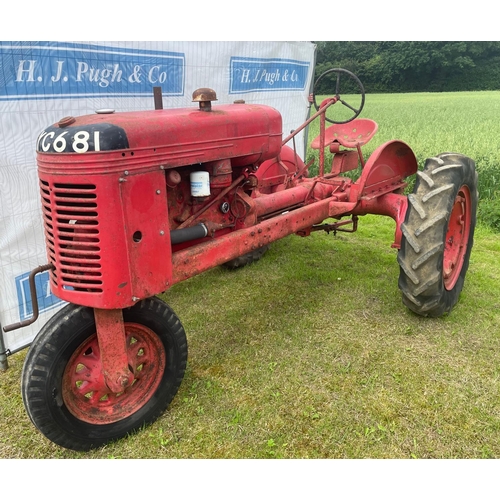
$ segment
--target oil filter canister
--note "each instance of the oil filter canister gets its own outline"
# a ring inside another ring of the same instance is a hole
[[[191,195],[194,197],[205,197],[210,196],[210,184],[209,173],[206,171],[195,171],[190,174]]]

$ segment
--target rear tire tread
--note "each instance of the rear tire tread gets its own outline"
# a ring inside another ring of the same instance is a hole
[[[267,251],[271,245],[268,244],[254,250],[236,258],[229,261],[221,265],[227,269],[234,270],[243,267],[260,260]]]
[[[451,310],[458,300],[469,264],[476,218],[478,194],[477,189],[477,176],[474,161],[467,157],[456,153],[444,153],[439,156],[427,159],[423,171],[418,171],[414,192],[408,196],[408,207],[405,220],[401,226],[402,235],[401,246],[397,259],[400,267],[399,287],[402,293],[403,303],[412,311],[423,316],[439,316]],[[457,281],[450,290],[445,289],[443,273],[443,263],[448,225],[456,197],[462,188],[466,188],[470,194],[470,229],[466,249]]]

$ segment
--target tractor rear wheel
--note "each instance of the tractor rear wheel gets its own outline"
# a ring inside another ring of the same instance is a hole
[[[123,392],[116,394],[109,390],[104,381],[93,310],[89,308],[70,304],[54,315],[42,329],[32,344],[25,361],[22,377],[22,396],[29,417],[40,432],[53,442],[63,447],[78,451],[86,451],[122,437],[157,419],[166,409],[177,392],[183,378],[187,361],[187,343],[184,330],[177,317],[169,307],[157,298],[142,300],[131,308],[123,310],[129,365],[134,374],[134,381]]]
[[[477,185],[477,175],[474,161],[462,155],[453,153],[444,153],[439,156],[427,159],[423,171],[419,171],[413,193],[408,196],[408,207],[405,220],[401,227],[402,231],[401,248],[397,257],[400,267],[399,287],[402,292],[403,302],[411,311],[423,316],[438,317],[450,311],[458,301],[468,267],[473,241],[478,198]]]
[[[262,257],[268,250],[270,245],[265,245],[261,247],[248,253],[222,264],[222,266],[228,269],[232,270],[240,268],[257,261],[261,259]]]

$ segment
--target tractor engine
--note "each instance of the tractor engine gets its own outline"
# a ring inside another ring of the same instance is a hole
[[[268,106],[239,103],[212,107],[210,102],[217,99],[211,89],[201,89],[193,94],[193,100],[199,102],[199,108],[174,109],[116,113],[112,110],[101,110],[92,115],[64,118],[41,133],[37,142],[37,155],[47,253],[51,264],[50,279],[52,293],[69,302],[101,309],[121,309],[133,305],[137,300],[155,295],[170,287],[172,280],[172,252],[208,238],[214,238],[244,226],[251,209],[249,198],[256,185],[254,174],[261,163],[276,157],[281,152],[282,120],[279,112]]]

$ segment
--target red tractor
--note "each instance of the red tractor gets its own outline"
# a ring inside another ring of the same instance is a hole
[[[427,160],[421,172],[410,146],[396,139],[381,145],[365,160],[360,149],[377,132],[376,122],[358,118],[364,104],[364,88],[357,77],[344,69],[332,69],[321,76],[336,74],[336,95],[314,104],[317,112],[284,140],[281,114],[271,107],[240,102],[228,105],[211,105],[217,98],[212,89],[199,89],[193,93],[193,107],[162,110],[161,95],[152,111],[115,113],[108,109],[82,117],[67,117],[43,131],[37,140],[37,157],[48,264],[34,270],[32,275],[49,268],[51,292],[69,303],[49,320],[34,340],[27,355],[22,376],[22,397],[33,424],[51,441],[69,449],[84,451],[121,437],[157,419],[176,395],[184,375],[188,353],[186,334],[176,314],[155,296],[177,283],[219,265],[236,268],[259,258],[272,242],[291,234],[306,236],[317,230],[355,232],[360,215],[377,214],[392,217],[396,224],[393,247],[398,249],[399,282],[404,304],[417,314],[436,317],[451,310],[458,300],[464,281],[473,241],[478,193],[474,161],[458,153],[445,153]],[[318,176],[308,177],[309,166],[288,143],[314,119],[320,119],[320,133],[311,146],[319,151]],[[347,79],[356,84],[361,105],[353,107],[341,97],[341,83]],[[338,122],[326,116],[335,104],[353,115]],[[405,196],[406,178],[417,173],[414,193]],[[331,165],[326,165],[325,149],[333,153]],[[357,168],[361,172],[356,181],[351,178]],[[24,322],[6,328],[19,328]]]

